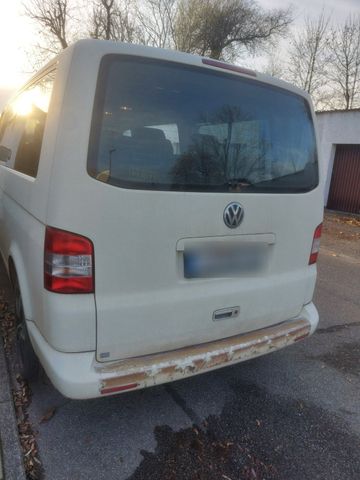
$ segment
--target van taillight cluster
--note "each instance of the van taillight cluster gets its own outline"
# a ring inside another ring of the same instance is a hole
[[[320,241],[322,230],[322,224],[320,224],[315,230],[313,238],[313,240],[311,252],[309,260],[309,265],[315,264],[317,261],[318,256],[320,247]]]
[[[92,242],[85,237],[69,232],[51,227],[47,227],[45,237],[44,268],[44,285],[47,290],[58,293],[94,293],[94,251]]]

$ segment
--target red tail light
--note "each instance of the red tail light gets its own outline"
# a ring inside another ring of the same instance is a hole
[[[47,227],[45,237],[44,274],[44,285],[47,290],[58,293],[94,293],[94,254],[93,245],[91,241],[85,237],[69,232],[51,227]]]
[[[320,247],[320,241],[322,230],[322,224],[320,224],[315,230],[313,238],[313,240],[311,252],[309,260],[309,265],[311,265],[317,262],[318,255]]]

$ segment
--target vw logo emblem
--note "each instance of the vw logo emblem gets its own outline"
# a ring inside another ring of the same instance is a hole
[[[242,207],[239,203],[236,202],[232,202],[225,208],[223,216],[224,222],[226,226],[232,229],[237,228],[240,224],[244,216],[244,211]]]

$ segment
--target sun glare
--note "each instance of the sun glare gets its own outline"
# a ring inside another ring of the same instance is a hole
[[[25,91],[15,98],[11,105],[12,110],[16,115],[25,116],[29,115],[33,111],[34,107],[39,109],[44,112],[47,112],[49,101],[49,90],[45,91],[38,87],[33,88],[35,89],[27,90]]]
[[[22,94],[15,99],[11,106],[11,107],[13,111],[16,115],[25,116],[29,115],[31,113],[33,106],[31,95],[28,94],[31,92],[24,92],[26,93]]]

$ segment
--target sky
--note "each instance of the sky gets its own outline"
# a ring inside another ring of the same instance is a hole
[[[25,52],[27,48],[36,41],[37,27],[22,14],[23,8],[23,4],[27,0],[0,0],[0,18],[1,22],[0,35],[0,108],[1,109],[7,97],[29,77],[29,63]],[[333,14],[333,18],[340,20],[345,19],[349,13],[360,13],[360,0],[257,0],[260,5],[266,8],[288,7],[291,3],[296,8],[295,25],[301,25],[305,15],[315,16],[320,13],[323,7]]]

